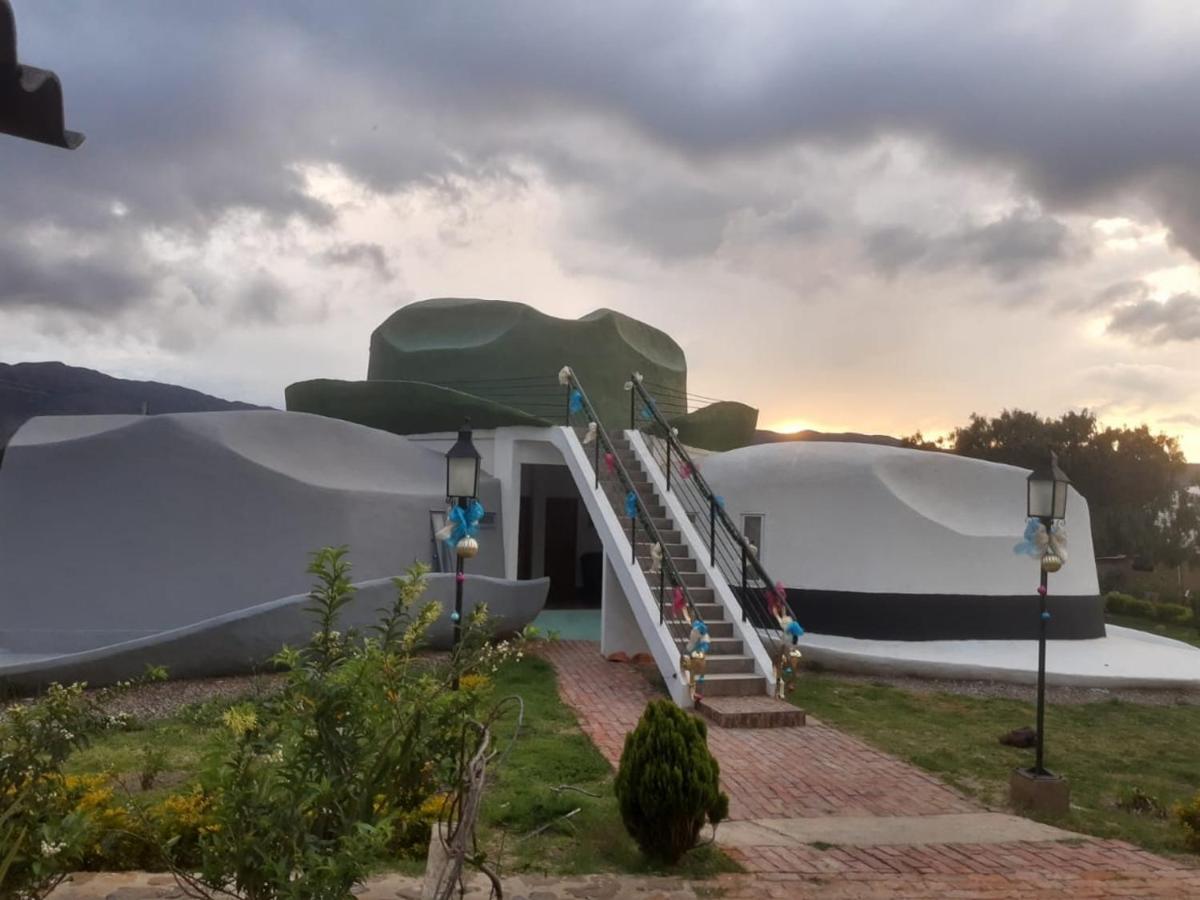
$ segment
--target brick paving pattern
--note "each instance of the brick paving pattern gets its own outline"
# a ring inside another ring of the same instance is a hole
[[[1081,837],[1077,840],[982,844],[885,845],[864,847],[730,847],[725,850],[754,877],[722,879],[726,898],[921,898],[952,897],[1009,900],[1040,898],[1200,898],[1200,870],[1150,853],[1122,842]],[[980,807],[929,775],[811,718],[807,727],[736,731],[709,724],[709,745],[721,764],[723,786],[731,798],[731,819],[833,816],[906,816],[979,811]],[[558,672],[560,694],[578,715],[581,726],[614,767],[619,760],[625,734],[634,727],[646,702],[658,695],[634,667],[605,661],[591,642],[553,642],[542,651]]]

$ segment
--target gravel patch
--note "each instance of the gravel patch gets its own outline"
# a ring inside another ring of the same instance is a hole
[[[104,704],[104,709],[110,714],[126,713],[142,720],[154,720],[172,716],[184,707],[213,699],[237,700],[243,698],[259,698],[268,696],[281,690],[286,673],[272,673],[195,679],[170,680],[141,685],[117,694]]]

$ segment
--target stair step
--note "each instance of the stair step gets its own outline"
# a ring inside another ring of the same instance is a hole
[[[696,707],[702,715],[721,728],[754,728],[799,727],[806,725],[806,714],[803,710],[784,701],[765,696],[722,696],[709,694]]]
[[[723,639],[729,639],[733,637],[733,623],[725,620],[704,620],[709,630],[710,643]],[[682,622],[672,627],[676,639],[686,642],[690,634],[690,626]]]
[[[681,581],[690,588],[693,587],[703,587],[707,585],[707,580],[705,574],[698,572],[684,572],[680,571],[680,577]]]
[[[754,670],[754,661],[752,657],[738,654],[731,654],[727,655],[711,655],[707,658],[706,667],[706,674],[752,674]]]
[[[767,687],[765,679],[761,675],[738,673],[723,674],[719,673],[711,674],[705,673],[704,681],[700,686],[700,692],[703,697],[750,697],[765,696]]]
[[[679,573],[694,573],[697,569],[697,561],[689,558],[680,558],[671,556],[671,561]],[[653,563],[652,559],[649,553],[643,554],[639,553],[638,558],[642,565],[642,571],[648,573]],[[664,562],[663,567],[664,571],[669,571],[668,565]]]

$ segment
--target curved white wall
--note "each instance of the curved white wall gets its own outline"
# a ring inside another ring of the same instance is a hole
[[[430,511],[444,505],[445,467],[443,456],[392,434],[320,416],[271,410],[148,416],[45,417],[31,420],[13,437],[0,471],[0,649],[32,653],[74,652],[149,635],[307,591],[312,579],[305,571],[310,551],[327,545],[348,544],[356,582],[398,574],[415,559],[430,560]],[[481,553],[469,566],[473,574],[503,576],[502,529],[492,527],[481,536]],[[499,483],[481,476],[481,498],[486,508],[499,514]]]
[[[725,498],[726,509],[740,527],[742,513],[766,514],[762,560],[770,573],[791,588],[882,593],[1013,595],[1033,593],[1039,580],[1036,562],[1012,552],[1025,530],[1026,470],[952,455],[865,444],[821,442],[789,442],[754,446],[706,457],[698,465],[715,492]],[[1051,592],[1060,595],[1095,595],[1098,589],[1087,503],[1072,489],[1066,514],[1071,560],[1051,580]]]

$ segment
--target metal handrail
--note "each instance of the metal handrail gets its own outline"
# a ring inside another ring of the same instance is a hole
[[[620,458],[606,430],[601,423],[585,391],[572,370],[568,366],[566,424],[571,427],[571,392],[578,390],[581,402],[581,412],[587,419],[588,426],[595,422],[596,430],[594,467],[596,479],[596,488],[600,488],[600,453],[603,446],[614,460],[613,470],[625,491],[634,494],[638,516],[631,518],[630,528],[631,562],[638,570],[642,571],[637,562],[636,526],[640,518],[652,547],[656,542],[662,551],[662,562],[660,566],[659,601],[660,624],[665,624],[665,577],[670,575],[672,588],[681,587],[690,618],[684,624],[700,619],[690,592],[651,517],[645,502]],[[650,573],[642,572],[644,577]]]
[[[719,523],[724,534],[733,541],[741,555],[742,599],[752,595],[745,575],[748,566],[767,591],[774,593],[779,582],[773,580],[759,559],[754,547],[736,526],[695,464],[687,449],[677,438],[670,424],[661,413],[653,397],[647,391],[635,372],[630,378],[631,396],[631,429],[637,429],[635,397],[640,399],[651,414],[651,421],[661,430],[666,446],[666,463],[663,467],[667,490],[671,492],[671,457],[673,453],[689,467],[691,481],[699,491],[709,510],[709,540],[710,564],[717,565],[717,524]],[[770,606],[762,608],[761,598],[755,598],[760,600],[758,611],[767,613],[762,619],[769,630],[782,632]]]

